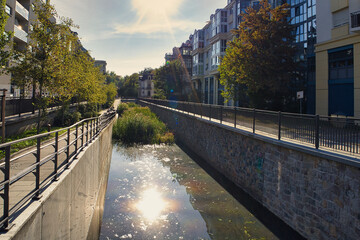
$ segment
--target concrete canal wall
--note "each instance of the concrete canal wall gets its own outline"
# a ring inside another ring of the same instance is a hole
[[[21,215],[14,220],[15,225],[5,234],[0,234],[0,239],[88,239],[98,239],[99,235],[109,171],[111,161],[112,149],[112,130],[113,122],[101,132],[101,133],[86,149],[79,154],[78,159],[73,162],[68,170],[61,175],[58,181],[53,183],[44,191],[40,200],[32,202],[24,211]]]
[[[222,125],[153,105],[148,105],[168,126],[175,134],[177,139],[184,144],[222,174],[241,188],[303,236],[309,239],[360,239],[360,163],[354,159],[333,155],[317,150],[279,141]]]

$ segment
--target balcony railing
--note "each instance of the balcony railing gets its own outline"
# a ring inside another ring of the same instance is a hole
[[[28,10],[21,5],[17,0],[16,2],[16,12],[20,15],[25,19],[28,21],[29,19],[29,14]]]
[[[26,43],[27,43],[27,33],[18,26],[15,25],[14,30],[14,36],[20,40],[21,40]]]

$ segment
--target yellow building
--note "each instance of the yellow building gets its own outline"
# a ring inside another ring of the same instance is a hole
[[[316,57],[316,113],[322,115],[330,115],[353,116],[360,119],[360,0],[327,0],[325,1],[317,1],[317,34]]]

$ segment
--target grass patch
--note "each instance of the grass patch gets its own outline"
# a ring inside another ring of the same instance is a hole
[[[147,107],[140,107],[135,104],[127,104],[127,106],[120,107],[123,111],[121,116],[114,125],[113,130],[113,138],[122,142],[127,145],[134,144],[158,144],[163,143],[170,144],[174,143],[174,135],[168,131],[166,125],[158,119],[156,115]]]

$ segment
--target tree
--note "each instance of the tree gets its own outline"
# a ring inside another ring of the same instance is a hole
[[[8,16],[5,10],[6,4],[6,0],[1,0],[0,7],[0,73],[1,73],[7,64],[8,60],[11,55],[11,50],[10,52],[11,47],[10,45],[11,33],[5,31],[5,27],[7,22]]]
[[[129,76],[125,76],[123,80],[121,81],[120,86],[119,92],[121,96],[128,97],[137,97],[138,95],[138,91],[139,83],[138,85],[139,78],[139,74],[137,73],[133,73],[133,74]]]
[[[234,99],[238,100],[240,96],[245,94],[250,101],[250,106],[260,108],[269,108],[275,110],[283,108],[289,101],[289,90],[291,87],[292,79],[296,78],[297,63],[292,59],[296,50],[293,46],[292,27],[289,22],[289,6],[285,4],[272,9],[267,0],[261,0],[259,9],[248,8],[245,13],[241,14],[242,21],[238,29],[233,31],[235,39],[229,43],[224,57],[219,67],[220,77],[220,82],[225,88],[223,95],[226,99]]]
[[[38,132],[40,129],[40,122],[46,111],[51,96],[58,93],[58,96],[65,96],[64,90],[72,91],[73,84],[63,80],[65,75],[70,75],[64,70],[69,70],[69,68],[64,67],[69,59],[72,52],[72,47],[75,43],[76,39],[70,29],[74,25],[71,19],[61,18],[58,16],[54,7],[48,3],[38,1],[33,6],[37,19],[32,24],[32,29],[29,35],[29,43],[27,48],[24,52],[17,51],[14,60],[14,65],[9,69],[13,76],[12,82],[21,87],[32,86],[35,95],[35,89],[39,90],[36,94],[36,106],[39,110],[38,117]],[[60,23],[56,23],[56,18],[60,19]],[[66,94],[71,95],[71,93]]]
[[[188,100],[190,94],[185,90],[190,86],[185,82],[183,77],[186,71],[183,66],[179,60],[175,60],[166,64],[155,70],[154,82],[155,92],[155,97],[160,98],[166,98],[168,99],[173,98],[177,100]]]

